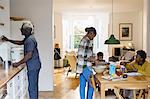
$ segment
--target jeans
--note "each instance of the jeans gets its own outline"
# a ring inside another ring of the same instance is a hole
[[[89,73],[90,71],[85,70],[87,72],[84,72],[84,70],[83,71],[84,73],[81,73],[80,76],[80,99],[92,99],[93,95],[94,89],[91,84],[90,79],[89,78],[91,77],[86,77],[85,74],[89,75]],[[85,98],[85,91],[86,83],[88,83],[87,92],[87,98]]]
[[[38,99],[38,83],[39,73],[40,69],[36,70],[30,70],[27,72],[28,78],[28,85],[29,83],[28,87],[29,95],[29,99]]]

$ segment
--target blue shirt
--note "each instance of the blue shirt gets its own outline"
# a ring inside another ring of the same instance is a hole
[[[30,70],[36,70],[41,68],[41,62],[39,57],[39,53],[37,47],[37,43],[33,35],[30,35],[30,36],[24,39],[24,54],[25,56],[28,52],[32,51],[32,55],[31,59],[30,59],[26,62],[27,66],[27,69]]]

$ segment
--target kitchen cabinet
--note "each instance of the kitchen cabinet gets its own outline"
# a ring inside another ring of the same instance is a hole
[[[0,38],[3,34],[4,35],[8,37],[10,37],[10,0],[0,0]],[[8,43],[4,43],[0,42],[0,55],[4,60],[5,61],[11,60],[10,59],[10,44]]]
[[[18,68],[12,68],[14,67],[9,68],[7,72],[6,71],[5,69],[1,68],[0,69],[1,73],[0,71],[0,79],[1,77],[0,82],[0,99],[27,99],[28,85],[27,73],[27,69],[25,64],[20,65]]]
[[[26,99],[25,97],[27,93],[28,86],[27,75],[27,68],[25,67],[20,67],[20,69],[18,68],[9,69],[7,73],[5,73],[5,70],[1,69],[0,76],[1,80],[0,78],[0,88],[5,85],[6,86],[7,94],[4,99]],[[9,38],[10,38],[10,0],[0,0],[0,38],[3,34],[4,35]],[[10,43],[4,42],[2,43],[0,39],[0,56],[4,59],[2,60],[6,61],[10,60],[10,50],[11,46]]]
[[[0,0],[0,29],[1,35],[9,36],[10,38],[10,0]]]
[[[26,99],[26,96],[28,91],[28,87],[27,74],[27,68],[26,67],[23,69],[10,80],[7,84],[7,98],[5,99]]]

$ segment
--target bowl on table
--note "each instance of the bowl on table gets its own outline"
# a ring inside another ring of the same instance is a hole
[[[97,74],[98,73],[103,73],[106,68],[106,66],[104,65],[97,65],[99,66],[95,66],[93,67]]]

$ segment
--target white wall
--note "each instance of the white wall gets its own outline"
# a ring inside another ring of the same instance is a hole
[[[144,4],[143,9],[143,49],[146,50],[147,50],[147,36],[146,38],[147,34],[147,20],[148,12],[147,14],[148,8],[148,2],[147,4],[148,0],[144,0],[143,6]]]
[[[133,37],[132,41],[121,41],[121,44],[119,45],[110,45],[109,48],[110,57],[112,54],[112,47],[121,47],[119,46],[123,47],[124,45],[127,46],[129,42],[132,42],[134,45],[136,50],[137,49],[142,49],[143,47],[143,40],[142,38],[143,34],[142,30],[143,32],[143,24],[142,26],[143,18],[142,20],[143,15],[142,12],[117,12],[119,13],[114,13],[113,22],[114,34],[117,39],[119,39],[119,23],[132,23],[133,25]],[[61,24],[62,15],[57,13],[55,13],[55,17],[56,33],[56,37],[55,42],[63,42],[62,41],[62,22]],[[61,48],[63,48],[62,45],[63,47],[62,43],[60,43]],[[110,30],[109,28],[110,32],[108,33],[111,33],[111,28]]]
[[[121,42],[122,45],[126,45],[130,42],[132,42],[134,45],[136,50],[137,49],[142,49],[142,32],[143,34],[142,29],[142,22],[141,24],[142,20],[142,16],[140,12],[123,12],[125,13],[121,12],[123,13],[115,13],[114,16],[114,29],[115,37],[119,39],[119,23],[132,23],[133,25],[133,30],[132,41],[122,41]]]
[[[60,62],[61,68],[63,66],[62,62],[63,63],[62,61],[63,57],[62,55],[63,51],[63,37],[62,24],[62,14],[60,13],[54,13],[54,19],[55,31],[54,44],[57,43],[59,44],[60,49],[61,53],[60,51],[62,59],[61,58]]]
[[[148,56],[149,58],[150,56],[150,41],[149,36],[150,38],[150,27],[149,29],[150,25],[150,9],[149,11],[150,7],[150,1],[148,0],[144,0],[143,16],[143,24],[144,22],[143,27],[143,33],[144,31],[143,36],[143,49],[147,52]]]
[[[39,45],[38,44],[40,56],[42,63],[42,68],[40,72],[40,78],[39,87],[40,91],[52,91],[53,89],[53,41],[52,24],[52,0],[16,0],[11,0],[11,16],[22,16],[31,19],[35,26],[35,36]]]
[[[136,50],[138,49],[142,49],[143,48],[142,43],[143,45],[142,40],[143,42],[142,36],[143,34],[142,29],[143,31],[143,27],[142,20],[143,22],[142,16],[143,16],[141,12],[121,12],[119,13],[114,13],[113,22],[113,31],[115,32],[113,32],[115,36],[115,38],[119,39],[119,24],[122,23],[132,23],[133,25],[133,31],[132,40],[130,41],[120,41],[121,44],[115,45],[109,45],[109,55],[112,56],[112,48],[115,47],[119,47],[128,46],[128,43],[131,42],[132,42]]]
[[[54,23],[56,29],[55,33],[56,31],[56,35],[54,41],[56,43],[62,44],[62,17],[61,13],[54,13],[54,21],[55,25]],[[61,47],[61,46],[60,45],[60,47]]]

